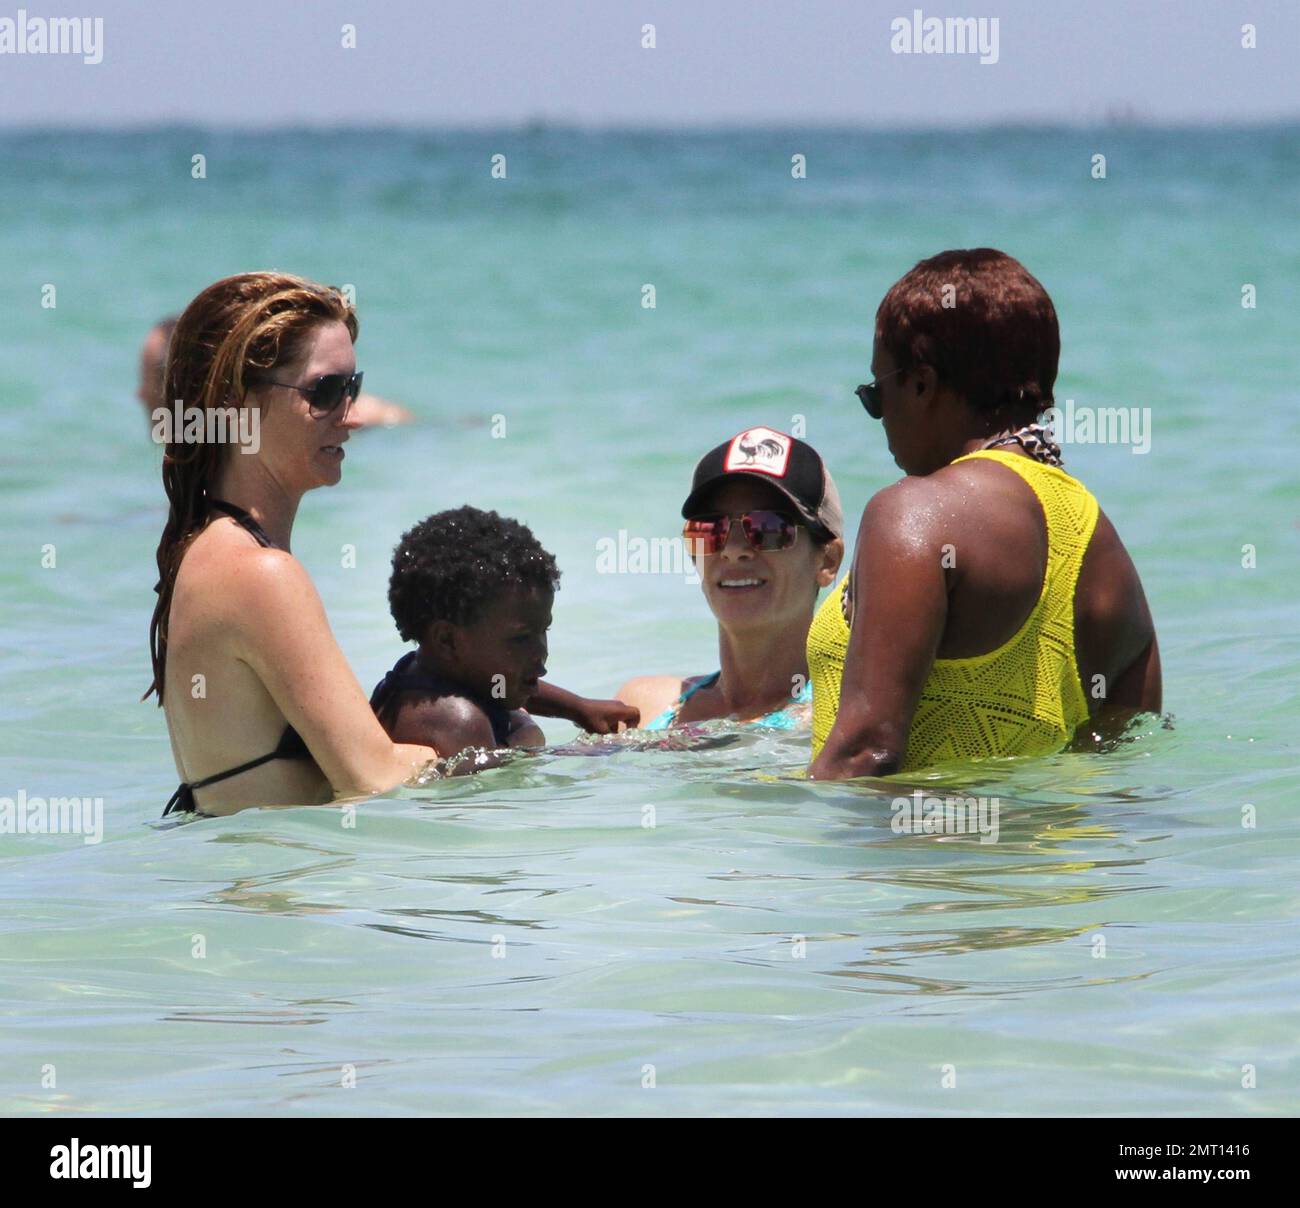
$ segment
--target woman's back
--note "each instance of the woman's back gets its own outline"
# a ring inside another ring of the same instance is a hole
[[[1065,745],[1076,728],[1113,695],[1106,689],[1127,667],[1114,665],[1116,652],[1143,650],[1154,636],[1133,566],[1107,521],[1100,541],[1105,558],[1089,558],[1101,517],[1095,500],[1083,485],[1062,470],[1016,453],[991,450],[965,456],[927,476],[903,480],[892,516],[877,517],[923,545],[922,563],[942,575],[946,604],[927,677],[918,694],[908,734],[904,767],[911,769],[949,760],[1051,752]],[[809,662],[814,684],[814,758],[824,744],[836,716],[849,632],[839,609],[841,589],[821,608],[809,634]],[[861,585],[878,624],[897,595],[887,583]],[[1125,598],[1123,617],[1110,605],[1117,595]],[[1115,591],[1130,576],[1137,593]],[[1116,643],[1116,629],[1125,631],[1126,641]]]
[[[291,554],[261,547],[235,524],[218,518],[199,534],[186,552],[177,575],[170,614],[164,707],[181,780],[192,784],[275,750],[285,736],[286,718],[249,661],[256,636],[248,631],[259,619],[247,611],[258,577],[277,572],[281,560],[292,563]],[[328,801],[333,796],[328,782],[311,758],[279,758],[198,791],[202,812],[221,813],[223,804],[246,803],[251,794],[267,803]],[[182,767],[180,751],[187,753]]]

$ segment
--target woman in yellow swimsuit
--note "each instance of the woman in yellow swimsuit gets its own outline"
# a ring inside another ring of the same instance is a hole
[[[1036,419],[1052,403],[1059,353],[1059,329],[1053,304],[1042,286],[1018,261],[992,248],[944,252],[920,263],[890,289],[877,311],[871,371],[875,380],[857,391],[870,416],[882,420],[890,451],[906,477],[874,495],[863,514],[851,573],[822,605],[809,631],[808,661],[814,692],[812,777],[825,779],[894,774],[950,761],[1056,752],[1090,718],[1099,729],[1161,707],[1161,671],[1155,632],[1138,573],[1113,527],[1086,488],[1062,469],[1059,449]]]

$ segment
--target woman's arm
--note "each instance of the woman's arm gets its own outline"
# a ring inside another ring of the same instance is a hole
[[[382,792],[408,780],[439,755],[425,745],[394,744],[381,727],[331,631],[319,595],[304,568],[290,554],[266,548],[231,562],[222,581],[228,602],[233,651],[251,667],[289,723],[298,731],[337,797],[352,797]]]
[[[827,741],[809,769],[810,779],[835,779],[896,773],[903,763],[912,719],[939,645],[947,619],[947,586],[940,551],[941,542],[932,530],[938,510],[923,480],[906,479],[874,495],[862,516],[853,571],[853,624],[847,651],[838,711]]]
[[[1075,640],[1078,669],[1096,721],[1108,713],[1123,714],[1126,720],[1138,712],[1160,713],[1162,705],[1162,673],[1154,623],[1138,571],[1130,555],[1106,514],[1101,511],[1082,564],[1075,594]],[[1100,698],[1092,689],[1102,686]]]

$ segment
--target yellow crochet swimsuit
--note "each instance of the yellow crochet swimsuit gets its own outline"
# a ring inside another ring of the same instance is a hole
[[[1059,468],[1017,454],[984,449],[955,460],[982,458],[998,461],[1019,475],[1038,497],[1046,519],[1049,550],[1043,585],[1038,602],[1016,634],[994,651],[974,657],[935,660],[912,721],[902,771],[944,762],[998,756],[1047,754],[1061,749],[1089,713],[1076,662],[1074,639],[1074,596],[1079,570],[1097,521],[1098,502],[1083,485]],[[847,576],[817,611],[807,637],[807,656],[813,690],[813,758],[821,751],[838,710],[849,631],[840,607]]]

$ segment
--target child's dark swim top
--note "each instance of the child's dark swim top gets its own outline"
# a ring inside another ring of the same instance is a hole
[[[371,697],[371,708],[380,717],[402,692],[417,691],[434,697],[457,696],[470,700],[484,711],[490,723],[495,744],[500,748],[507,747],[511,728],[511,711],[499,701],[486,700],[468,691],[462,686],[419,666],[417,661],[418,651],[410,651],[401,658],[377,685]]]
[[[311,754],[302,738],[292,726],[288,724],[275,750],[238,766],[194,782],[180,784],[162,812],[164,817],[173,812],[197,813],[195,791],[212,784],[226,780],[276,759],[312,759]],[[253,517],[243,509],[226,501],[209,498],[209,506],[228,515],[249,532],[262,547],[273,547],[273,542]]]

